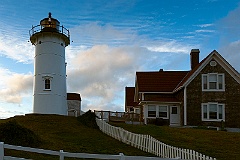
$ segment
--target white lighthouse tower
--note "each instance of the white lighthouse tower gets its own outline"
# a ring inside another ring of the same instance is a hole
[[[33,45],[35,45],[34,70],[33,98],[33,113],[50,114],[67,115],[67,104],[66,81],[66,72],[65,51],[65,47],[70,44],[70,35],[68,30],[62,26],[60,26],[60,22],[52,17],[50,12],[48,18],[45,18],[40,21],[40,25],[34,26],[30,31],[30,40]]]

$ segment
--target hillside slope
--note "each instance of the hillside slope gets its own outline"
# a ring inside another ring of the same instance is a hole
[[[106,135],[99,130],[84,126],[75,117],[71,117],[55,115],[41,115],[32,114],[24,116],[17,116],[4,120],[0,120],[0,123],[4,123],[11,120],[16,120],[17,123],[26,128],[32,131],[41,138],[41,143],[38,148],[58,151],[63,150],[67,152],[89,153],[102,154],[115,154],[123,153],[126,155],[151,156],[153,156],[148,153],[146,153],[130,146],[122,143]],[[6,150],[5,153],[7,155],[35,159],[33,160],[52,159],[60,159],[57,157],[46,157],[42,155],[26,153],[12,150]]]

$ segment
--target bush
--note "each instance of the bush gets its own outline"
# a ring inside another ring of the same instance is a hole
[[[32,131],[24,127],[23,127],[16,122],[16,120],[12,120],[10,121],[9,121],[0,125],[0,141],[1,141],[7,144],[22,146],[33,147],[37,147],[40,145],[41,141],[39,137]]]
[[[99,128],[96,122],[96,117],[95,113],[90,110],[88,111],[84,114],[78,117],[78,121],[84,125],[88,127],[97,129]]]

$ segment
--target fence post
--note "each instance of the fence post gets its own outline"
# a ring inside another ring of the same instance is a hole
[[[125,160],[125,157],[123,153],[119,153],[120,157],[120,160]]]
[[[4,143],[2,142],[0,142],[0,159],[3,160],[4,158]]]
[[[59,153],[60,159],[60,160],[64,160],[64,157],[63,150],[60,150],[60,155]]]

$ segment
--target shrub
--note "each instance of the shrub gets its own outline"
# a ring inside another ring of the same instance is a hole
[[[24,127],[23,127],[16,122],[16,120],[12,120],[10,121],[9,121],[0,125],[0,141],[1,141],[7,144],[22,146],[33,147],[37,147],[40,145],[41,141],[39,137],[32,131]]]
[[[99,128],[96,122],[96,117],[95,113],[90,110],[88,111],[84,114],[78,117],[78,121],[84,125],[88,127],[97,129]]]

